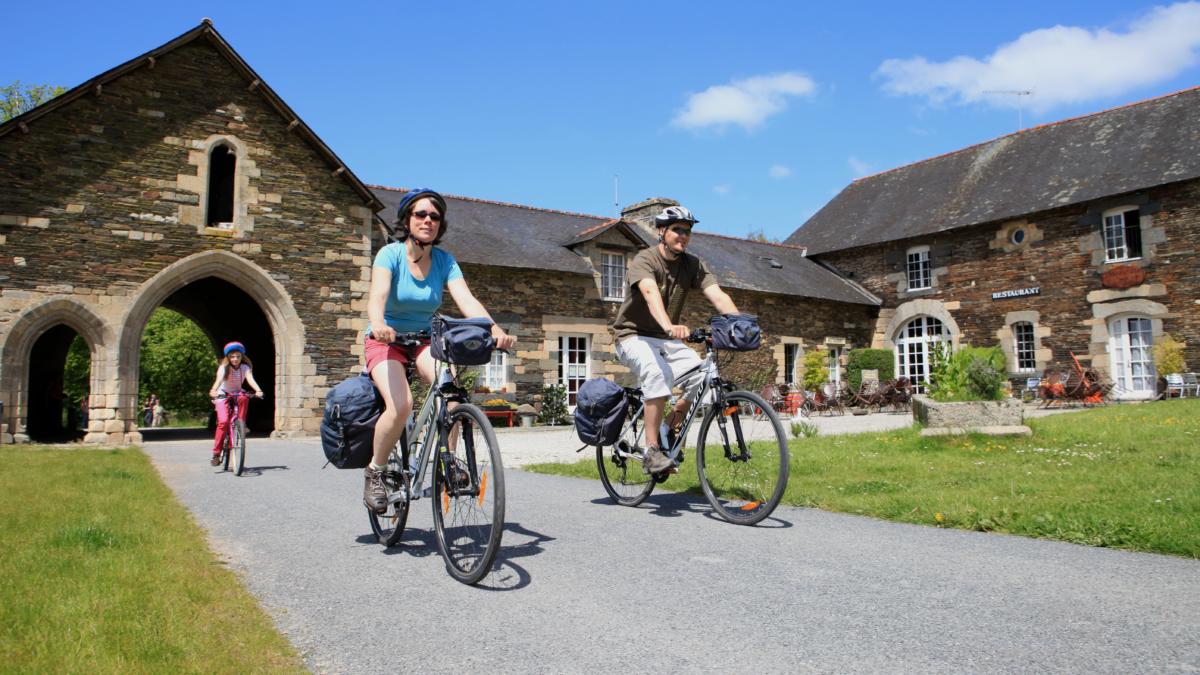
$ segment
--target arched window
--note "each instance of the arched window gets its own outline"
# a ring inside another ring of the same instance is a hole
[[[927,316],[912,319],[899,330],[893,341],[896,348],[896,378],[908,377],[917,391],[924,392],[929,379],[930,364],[934,343],[942,343],[948,348],[949,337],[942,322],[935,318]]]
[[[1015,372],[1036,372],[1036,354],[1034,330],[1033,322],[1021,321],[1012,324],[1013,338],[1013,344]]]
[[[218,227],[223,223],[234,223],[234,186],[237,157],[233,149],[224,144],[218,144],[212,150],[209,159],[206,226]]]
[[[1152,361],[1151,350],[1153,343],[1152,324],[1151,319],[1137,316],[1127,316],[1113,319],[1109,323],[1111,370],[1113,379],[1120,389],[1120,397],[1125,398],[1153,398],[1156,393],[1157,375]]]

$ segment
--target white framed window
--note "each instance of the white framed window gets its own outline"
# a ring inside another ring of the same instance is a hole
[[[907,270],[908,290],[917,290],[931,288],[932,284],[931,264],[929,251],[929,247],[919,247],[914,249],[910,249],[907,254]]]
[[[1033,322],[1022,321],[1012,324],[1015,363],[1017,372],[1032,372],[1036,371],[1034,328]]]
[[[896,351],[896,376],[909,378],[916,392],[924,393],[929,379],[933,344],[939,342],[948,350],[950,339],[941,321],[932,317],[925,316],[915,318],[903,326],[898,332],[894,340]]]
[[[605,301],[623,301],[625,297],[626,262],[624,253],[611,253],[603,252],[601,256],[601,276],[602,296]]]
[[[1111,262],[1142,258],[1142,248],[1140,222],[1140,211],[1135,208],[1125,207],[1106,211],[1103,216],[1103,232],[1106,262]]]
[[[833,384],[835,393],[840,390],[840,360],[842,347],[832,346],[828,348],[828,374],[827,381]]]
[[[800,382],[799,368],[800,364],[800,344],[784,344],[784,382],[790,387]]]
[[[482,380],[482,385],[495,392],[507,386],[507,362],[506,360],[507,354],[498,349],[493,351],[491,361],[487,364],[483,366]]]
[[[558,383],[565,387],[568,395],[568,405],[572,407],[576,405],[578,388],[590,377],[590,335],[561,335],[559,339]]]
[[[1109,346],[1113,379],[1120,386],[1123,398],[1153,398],[1156,394],[1157,373],[1154,367],[1151,352],[1153,343],[1152,324],[1150,318],[1129,316],[1111,320],[1109,324],[1110,341]]]

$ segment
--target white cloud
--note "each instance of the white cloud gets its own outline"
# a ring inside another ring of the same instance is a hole
[[[732,192],[732,185],[726,183],[717,185],[712,188],[714,193],[722,196],[726,196]]]
[[[775,164],[770,167],[768,173],[769,177],[775,179],[783,179],[792,175],[792,169],[786,165]]]
[[[1169,79],[1197,62],[1200,45],[1200,1],[1153,8],[1131,23],[1126,32],[1066,26],[1057,26],[1031,31],[1000,47],[983,60],[960,55],[943,62],[931,62],[921,57],[884,60],[875,75],[886,80],[882,88],[893,94],[923,96],[936,103],[948,101],[961,104],[982,102],[996,106],[1014,107],[1019,105],[1040,113],[1059,105],[1122,94],[1136,88]],[[996,91],[1032,91],[1030,96],[989,93]]]
[[[865,161],[861,160],[854,156],[850,156],[848,159],[848,165],[856,178],[862,177],[874,173],[875,169],[874,165]]]
[[[749,78],[722,85],[715,85],[701,92],[690,95],[684,108],[678,112],[672,121],[674,126],[692,130],[698,130],[708,127],[722,128],[729,125],[738,125],[747,130],[753,130],[761,126],[765,119],[786,109],[789,98],[811,95],[815,90],[815,82],[802,73],[786,72]]]

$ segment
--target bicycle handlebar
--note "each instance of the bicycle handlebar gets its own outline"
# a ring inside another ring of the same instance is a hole
[[[691,343],[703,343],[712,337],[709,329],[705,328],[696,328],[688,336],[684,338],[685,341]]]

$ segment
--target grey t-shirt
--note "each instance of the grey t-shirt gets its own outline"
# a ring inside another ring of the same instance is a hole
[[[630,264],[627,277],[628,289],[627,295],[615,318],[614,333],[618,340],[634,335],[640,335],[665,339],[670,337],[653,317],[645,300],[637,286],[642,279],[654,279],[671,322],[677,325],[690,289],[705,289],[718,283],[716,279],[697,256],[685,252],[673,261],[666,260],[659,252],[656,245],[638,253]]]

